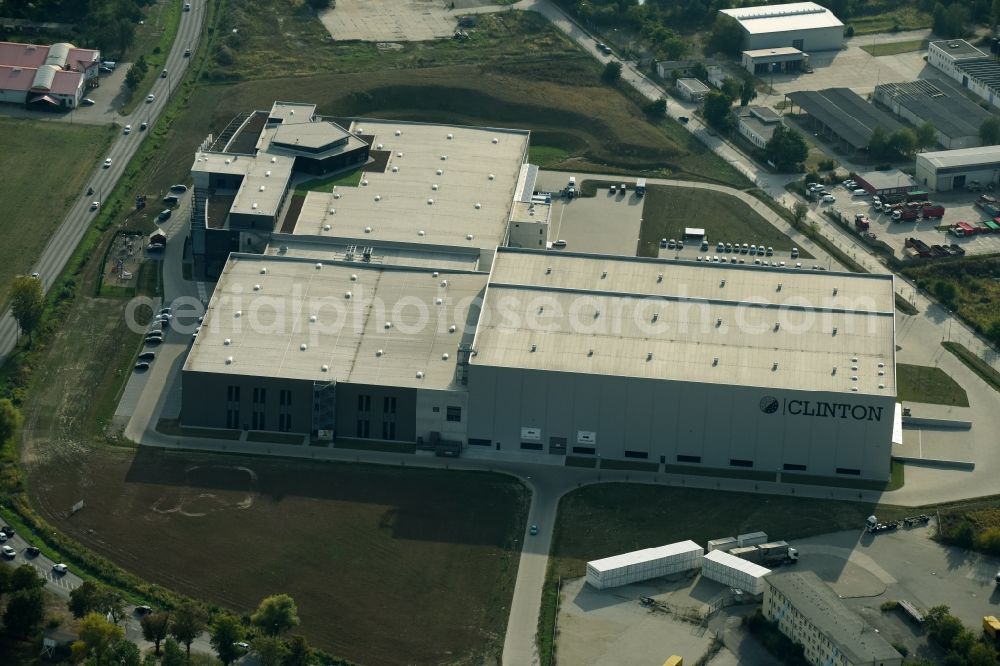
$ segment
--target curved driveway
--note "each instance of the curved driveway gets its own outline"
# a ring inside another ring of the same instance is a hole
[[[33,270],[39,274],[46,292],[53,285],[89,228],[95,216],[89,207],[92,201],[102,201],[109,196],[141,143],[150,133],[138,131],[139,124],[145,120],[151,129],[168,103],[171,93],[180,83],[191,59],[183,56],[185,48],[197,49],[208,0],[194,0],[191,11],[182,13],[176,39],[166,61],[167,78],[157,78],[149,92],[155,96],[152,103],[140,102],[130,115],[121,117],[121,123],[134,125],[132,134],[119,136],[106,154],[99,156],[89,184],[94,190],[93,196],[81,193],[48,243]],[[0,363],[15,346],[19,331],[15,320],[8,309],[0,318]],[[102,165],[106,157],[112,158],[112,165],[106,169]]]

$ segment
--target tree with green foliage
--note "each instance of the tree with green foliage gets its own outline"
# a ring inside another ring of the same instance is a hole
[[[166,611],[146,614],[140,621],[142,631],[144,639],[154,644],[154,654],[160,655],[160,644],[167,636],[169,632],[170,616]]]
[[[1000,116],[992,115],[982,123],[979,131],[979,135],[983,145],[993,145],[1000,144]]]
[[[33,333],[41,319],[44,307],[44,294],[41,280],[30,276],[19,276],[14,279],[10,289],[11,312],[21,331],[28,334],[30,347]]]
[[[4,398],[0,400],[0,449],[8,441],[12,438],[22,422],[22,417],[20,412],[10,399]]]
[[[124,600],[121,594],[109,586],[96,582],[86,581],[71,592],[68,606],[74,617],[81,618],[91,612],[98,612],[105,615],[111,615],[113,622],[117,623],[125,614],[125,607]]]
[[[957,295],[956,287],[950,282],[939,280],[933,284],[933,293],[942,303],[946,304],[949,308],[953,307],[954,301]]]
[[[902,156],[907,156],[912,155],[916,147],[917,137],[912,129],[904,127],[894,132],[889,136],[888,147],[892,152]]]
[[[993,0],[991,7],[990,18],[991,24],[995,26],[1000,24],[1000,0]]]
[[[242,642],[244,635],[244,630],[238,619],[227,613],[219,613],[210,627],[210,642],[223,666],[228,666],[242,655],[242,649],[236,646],[236,642]]]
[[[304,637],[300,635],[293,635],[286,643],[287,651],[282,661],[281,666],[311,666],[316,663],[316,657],[314,651],[310,647]]]
[[[644,111],[650,118],[661,118],[665,116],[667,111],[667,102],[665,98],[661,97],[658,99],[650,102],[644,107]]]
[[[796,202],[793,207],[793,218],[797,224],[801,224],[805,219],[809,209],[807,205],[800,202]]]
[[[739,94],[740,107],[746,107],[749,103],[758,96],[754,81],[751,77],[747,77],[743,81]]]
[[[299,624],[296,605],[292,597],[286,594],[279,594],[266,597],[260,603],[257,609],[251,617],[251,623],[267,635],[274,636],[281,635]]]
[[[935,146],[937,142],[937,130],[931,122],[927,121],[916,127],[914,131],[915,141],[915,149],[922,150]]]
[[[709,125],[721,131],[727,132],[731,129],[733,122],[731,111],[732,109],[732,99],[724,93],[720,91],[710,91],[705,97],[703,103],[703,113],[705,118]]]
[[[28,564],[22,564],[13,571],[8,582],[8,590],[15,591],[37,589],[44,587],[46,580],[38,574],[34,567]]]
[[[808,146],[801,134],[791,129],[778,124],[772,136],[765,145],[764,151],[767,158],[779,171],[788,172],[796,171],[798,167],[808,156]]]
[[[950,608],[946,605],[939,605],[929,609],[925,617],[925,625],[931,638],[944,648],[949,648],[954,640],[964,629],[962,623],[950,613]]]
[[[173,637],[169,637],[164,641],[163,656],[160,662],[160,666],[184,666],[187,661],[184,653],[179,644]]]
[[[71,646],[74,661],[79,662],[89,657],[94,657],[100,660],[104,658],[110,646],[120,639],[124,639],[124,629],[110,622],[100,612],[90,612],[80,621],[77,632],[78,638]]]
[[[288,652],[288,649],[283,641],[277,636],[264,635],[254,639],[251,644],[251,648],[260,666],[280,666]]]
[[[620,80],[622,71],[622,64],[617,61],[611,61],[606,64],[600,78],[606,83],[613,84]]]
[[[26,638],[34,634],[41,624],[44,617],[44,601],[40,587],[35,587],[16,590],[7,601],[6,609],[3,616],[4,625],[9,635],[21,638]]]
[[[84,666],[129,666],[141,666],[142,660],[141,653],[138,646],[134,643],[122,637],[114,640],[108,645],[102,657],[92,657],[84,662]]]
[[[933,32],[946,39],[962,37],[967,33],[967,26],[970,20],[970,12],[962,3],[953,2],[946,6],[939,2],[935,5],[932,13],[933,19]]]
[[[735,101],[739,99],[741,94],[742,86],[740,81],[732,77],[725,77],[720,88],[720,89],[731,101]]]
[[[190,657],[190,645],[205,627],[206,615],[199,607],[191,603],[187,602],[178,607],[171,615],[169,632],[176,640],[185,645],[187,657]]]
[[[706,54],[720,53],[734,57],[738,57],[743,49],[743,32],[738,22],[726,15],[720,13],[714,21],[709,39],[705,49]]]
[[[331,0],[307,0],[307,4],[315,10],[321,10],[329,8],[331,4]]]

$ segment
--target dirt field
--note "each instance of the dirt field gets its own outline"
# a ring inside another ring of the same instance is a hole
[[[32,475],[32,500],[48,520],[81,542],[148,580],[241,612],[250,612],[263,595],[285,591],[298,603],[303,633],[318,647],[365,664],[498,663],[518,560],[513,541],[523,531],[528,496],[518,483],[500,476],[345,465],[327,465],[202,455],[102,449],[90,452],[73,466],[57,462],[37,467]],[[70,519],[65,516],[69,507],[82,498],[87,507]]]

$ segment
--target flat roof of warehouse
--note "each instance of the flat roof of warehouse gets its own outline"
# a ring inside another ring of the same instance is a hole
[[[895,394],[894,357],[894,301],[892,276],[825,272],[743,265],[721,265],[507,248],[500,248],[496,255],[475,340],[473,364],[604,375],[891,396]]]
[[[360,240],[417,242],[460,247],[493,248],[502,243],[522,164],[526,160],[529,132],[520,130],[468,127],[366,119],[353,121],[351,134],[374,136],[372,147],[389,152],[389,159],[384,171],[366,171],[359,186],[337,186],[332,193],[311,192],[307,195],[292,233],[304,235],[352,237]]]
[[[988,58],[989,56],[963,39],[952,39],[950,40],[941,40],[930,42],[930,46],[934,46],[945,52],[952,58],[956,60],[969,59]]]
[[[766,5],[719,10],[737,21],[748,34],[760,34],[814,29],[843,27],[843,23],[828,9],[813,2],[800,2],[777,5]]]
[[[830,88],[817,91],[796,91],[785,94],[789,99],[825,125],[855,148],[866,147],[875,128],[880,126],[890,134],[904,127],[903,125],[889,114],[870,104],[848,88]]]
[[[705,550],[691,539],[679,542],[625,553],[587,562],[587,566],[597,571],[602,572],[619,568],[625,566],[642,563],[683,553],[698,552],[700,556]]]
[[[231,253],[213,294],[203,322],[184,366],[185,371],[284,378],[311,381],[341,381],[413,388],[446,389],[454,386],[459,345],[471,341],[477,309],[471,302],[482,293],[489,275],[483,272],[439,270],[436,276],[430,269],[365,263]]]
[[[1000,146],[995,145],[962,149],[926,152],[917,154],[917,161],[925,160],[938,169],[970,166],[969,167],[992,164],[1000,162]]]
[[[882,84],[876,87],[876,93],[887,94],[917,117],[932,123],[938,131],[949,137],[978,136],[980,127],[984,121],[993,115],[963,93],[961,89],[944,78],[932,78],[906,82]]]

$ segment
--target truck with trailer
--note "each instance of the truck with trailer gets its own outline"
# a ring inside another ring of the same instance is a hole
[[[635,193],[637,197],[643,197],[645,193],[646,189],[646,178],[639,178],[636,182],[635,189]]]
[[[864,232],[869,230],[870,226],[870,222],[865,216],[859,216],[855,218],[854,224],[856,228],[859,232]]]
[[[979,231],[978,228],[966,222],[960,222],[950,228],[951,233],[959,237],[963,237],[975,235]]]
[[[875,515],[870,515],[866,521],[866,531],[870,533],[877,533],[889,531],[894,531],[898,529],[900,525],[900,521],[895,521],[879,522]]]
[[[894,222],[898,223],[908,221],[915,221],[918,217],[918,210],[908,206],[904,206],[892,212],[891,217]]]
[[[728,552],[732,555],[765,566],[775,566],[797,562],[799,557],[799,552],[784,541],[777,541],[753,546],[734,548]]]

